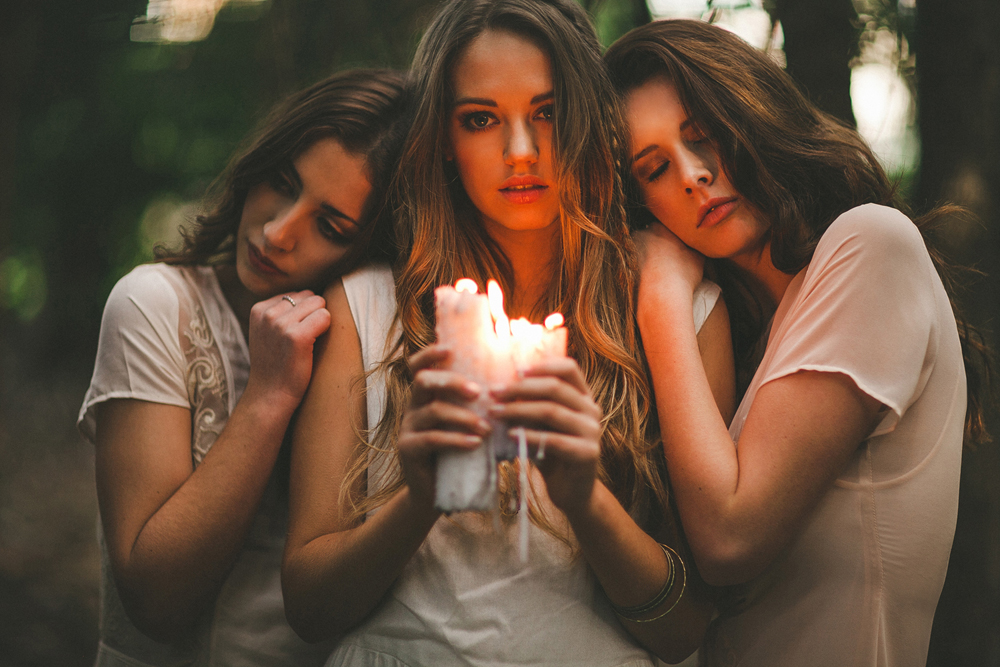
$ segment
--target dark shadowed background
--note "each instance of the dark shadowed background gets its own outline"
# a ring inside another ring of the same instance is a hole
[[[436,3],[429,0],[188,0],[211,8],[199,21],[175,24],[152,15],[170,3],[117,0],[4,0],[0,5],[0,512],[0,666],[89,665],[95,653],[98,567],[93,452],[73,427],[91,373],[103,303],[115,281],[136,264],[150,259],[153,242],[174,239],[177,225],[191,217],[205,188],[260,116],[275,100],[336,70],[358,65],[405,66]],[[761,5],[781,27],[786,65],[815,102],[852,123],[851,72],[876,37],[889,35],[890,61],[915,103],[914,159],[893,168],[910,203],[919,209],[943,199],[966,205],[980,217],[976,224],[957,223],[943,231],[943,244],[952,260],[986,272],[961,295],[970,320],[986,330],[995,349],[1000,298],[1000,4],[997,0],[772,0],[658,0],[581,0],[594,15],[604,44],[670,5],[702,6],[717,17]],[[948,577],[938,610],[928,664],[936,667],[1000,665],[1000,453],[995,443],[965,453],[959,521]]]

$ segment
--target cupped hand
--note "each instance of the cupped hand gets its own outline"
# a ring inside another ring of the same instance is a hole
[[[306,391],[311,377],[315,340],[330,327],[331,317],[324,298],[306,290],[272,297],[256,304],[251,308],[249,334],[250,372],[247,388],[252,391],[260,391],[277,400],[286,398],[297,406]]]
[[[694,290],[703,278],[704,268],[704,256],[688,246],[664,225],[657,221],[644,230],[638,231],[633,234],[639,255],[640,273],[640,292],[645,288],[656,288],[662,286],[682,286],[693,294]]]
[[[569,357],[544,361],[524,372],[522,377],[503,388],[491,392],[498,404],[491,409],[491,416],[507,421],[513,437],[519,428],[524,427],[530,450],[536,457],[536,464],[545,481],[549,498],[561,510],[569,516],[586,506],[593,492],[600,455],[603,411],[593,398],[588,384],[577,362]],[[544,450],[539,451],[544,439]]]
[[[415,502],[422,506],[433,507],[435,488],[436,456],[439,451],[449,449],[473,449],[482,443],[482,439],[490,430],[490,424],[465,405],[479,397],[482,389],[463,375],[437,367],[448,359],[450,351],[441,345],[432,345],[418,352],[408,359],[409,366],[414,375],[409,403],[403,415],[398,438],[399,459],[403,474]]]

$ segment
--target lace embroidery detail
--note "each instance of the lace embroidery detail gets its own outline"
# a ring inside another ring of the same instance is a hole
[[[189,400],[192,407],[192,455],[195,465],[199,464],[216,440],[228,419],[228,390],[224,365],[219,348],[201,305],[194,305],[190,320],[186,326],[182,325],[182,345],[187,361],[185,377]]]

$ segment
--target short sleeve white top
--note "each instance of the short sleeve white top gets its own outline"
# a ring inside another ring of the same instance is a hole
[[[530,530],[528,563],[519,562],[517,526],[497,526],[491,518],[477,513],[459,513],[440,518],[379,607],[357,628],[342,640],[327,665],[360,667],[447,666],[562,666],[650,667],[654,664],[648,652],[636,645],[619,623],[583,558],[572,558],[569,547],[532,524]],[[366,268],[342,280],[360,337],[365,370],[372,371],[381,361],[395,313],[394,282],[388,267]],[[368,375],[368,424],[376,425],[384,410],[384,381],[379,375]],[[720,292],[717,286],[707,282],[700,288],[695,310],[700,325],[712,310]],[[551,516],[558,514],[550,503],[542,508]],[[544,481],[535,479],[534,489],[544,489]],[[548,498],[538,498],[543,507]]]
[[[133,399],[190,408],[192,421],[192,462],[197,467],[223,429],[246,385],[249,374],[249,353],[239,323],[224,297],[212,268],[153,264],[139,266],[115,284],[104,311],[93,377],[79,414],[78,429],[92,444],[96,437],[96,405],[111,399]],[[116,589],[102,530],[98,529],[101,552],[101,612],[97,667],[188,666],[250,666],[321,665],[331,646],[310,646],[298,638],[285,621],[280,582],[280,569],[287,524],[287,466],[277,464],[244,545],[213,606],[199,620],[193,644],[184,646],[163,644],[146,637],[128,619]]]
[[[872,204],[855,208],[838,217],[821,238],[811,263],[793,279],[776,311],[764,357],[729,429],[736,444],[760,386],[798,371],[836,372],[850,377],[860,390],[887,406],[886,414],[869,438],[861,444],[786,552],[760,577],[732,591],[738,606],[715,622],[704,653],[710,666],[825,667],[908,667],[925,664],[932,621],[944,580],[955,528],[966,399],[966,378],[954,316],[946,293],[915,224],[897,210]]]

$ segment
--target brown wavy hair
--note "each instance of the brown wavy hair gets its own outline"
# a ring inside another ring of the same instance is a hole
[[[405,74],[387,69],[355,69],[337,73],[291,96],[276,106],[210,187],[207,199],[209,212],[197,217],[191,230],[182,228],[183,245],[177,251],[156,248],[157,259],[172,264],[186,265],[233,262],[236,235],[248,191],[260,183],[274,180],[280,174],[289,170],[294,160],[320,139],[336,138],[348,152],[365,155],[365,169],[373,190],[363,210],[362,219],[368,222],[352,242],[351,248],[332,271],[342,275],[365,261],[393,261],[396,249],[392,236],[392,219],[385,198],[406,130],[407,109],[410,96]]]
[[[395,463],[395,441],[413,378],[405,359],[435,340],[433,288],[467,276],[482,285],[495,277],[508,295],[516,288],[507,256],[489,237],[445,154],[446,130],[454,100],[450,77],[455,61],[476,37],[489,30],[510,32],[528,38],[549,54],[554,91],[553,146],[560,197],[560,251],[555,276],[543,300],[533,308],[542,313],[558,310],[564,314],[569,332],[569,353],[578,361],[605,416],[599,476],[628,511],[651,520],[667,505],[662,449],[648,437],[651,395],[634,315],[637,280],[634,246],[629,236],[620,171],[623,158],[622,118],[617,98],[603,65],[594,29],[582,7],[570,0],[452,0],[440,10],[420,42],[411,71],[415,89],[414,120],[393,189],[399,201],[396,235],[409,252],[396,266],[397,321],[401,331],[393,358],[385,362],[388,402],[384,418],[372,433],[371,444],[376,456],[396,470],[396,478],[370,497],[354,499],[357,513],[386,501],[403,483]],[[503,512],[513,494],[512,467],[504,465],[500,507]],[[354,470],[354,488],[366,468],[377,464],[362,456]],[[547,519],[532,511],[532,520],[556,535]]]
[[[893,183],[857,131],[818,109],[799,90],[791,78],[766,55],[730,32],[697,20],[663,20],[635,28],[612,45],[604,56],[618,92],[623,94],[660,75],[672,82],[687,113],[714,142],[723,168],[736,189],[768,225],[760,249],[769,241],[772,264],[786,274],[796,274],[810,262],[818,242],[832,222],[845,211],[869,202],[889,206],[908,212]],[[962,318],[954,297],[959,269],[950,266],[936,249],[932,231],[948,216],[972,215],[957,206],[942,206],[915,220],[951,299],[961,339],[968,380],[967,441],[985,440],[984,401],[992,370],[992,356],[979,333]],[[762,332],[765,309],[749,276],[727,261],[709,261],[728,298],[726,302],[731,316],[740,390],[745,389],[755,369],[757,344]],[[629,183],[632,201],[637,202],[637,185]]]

